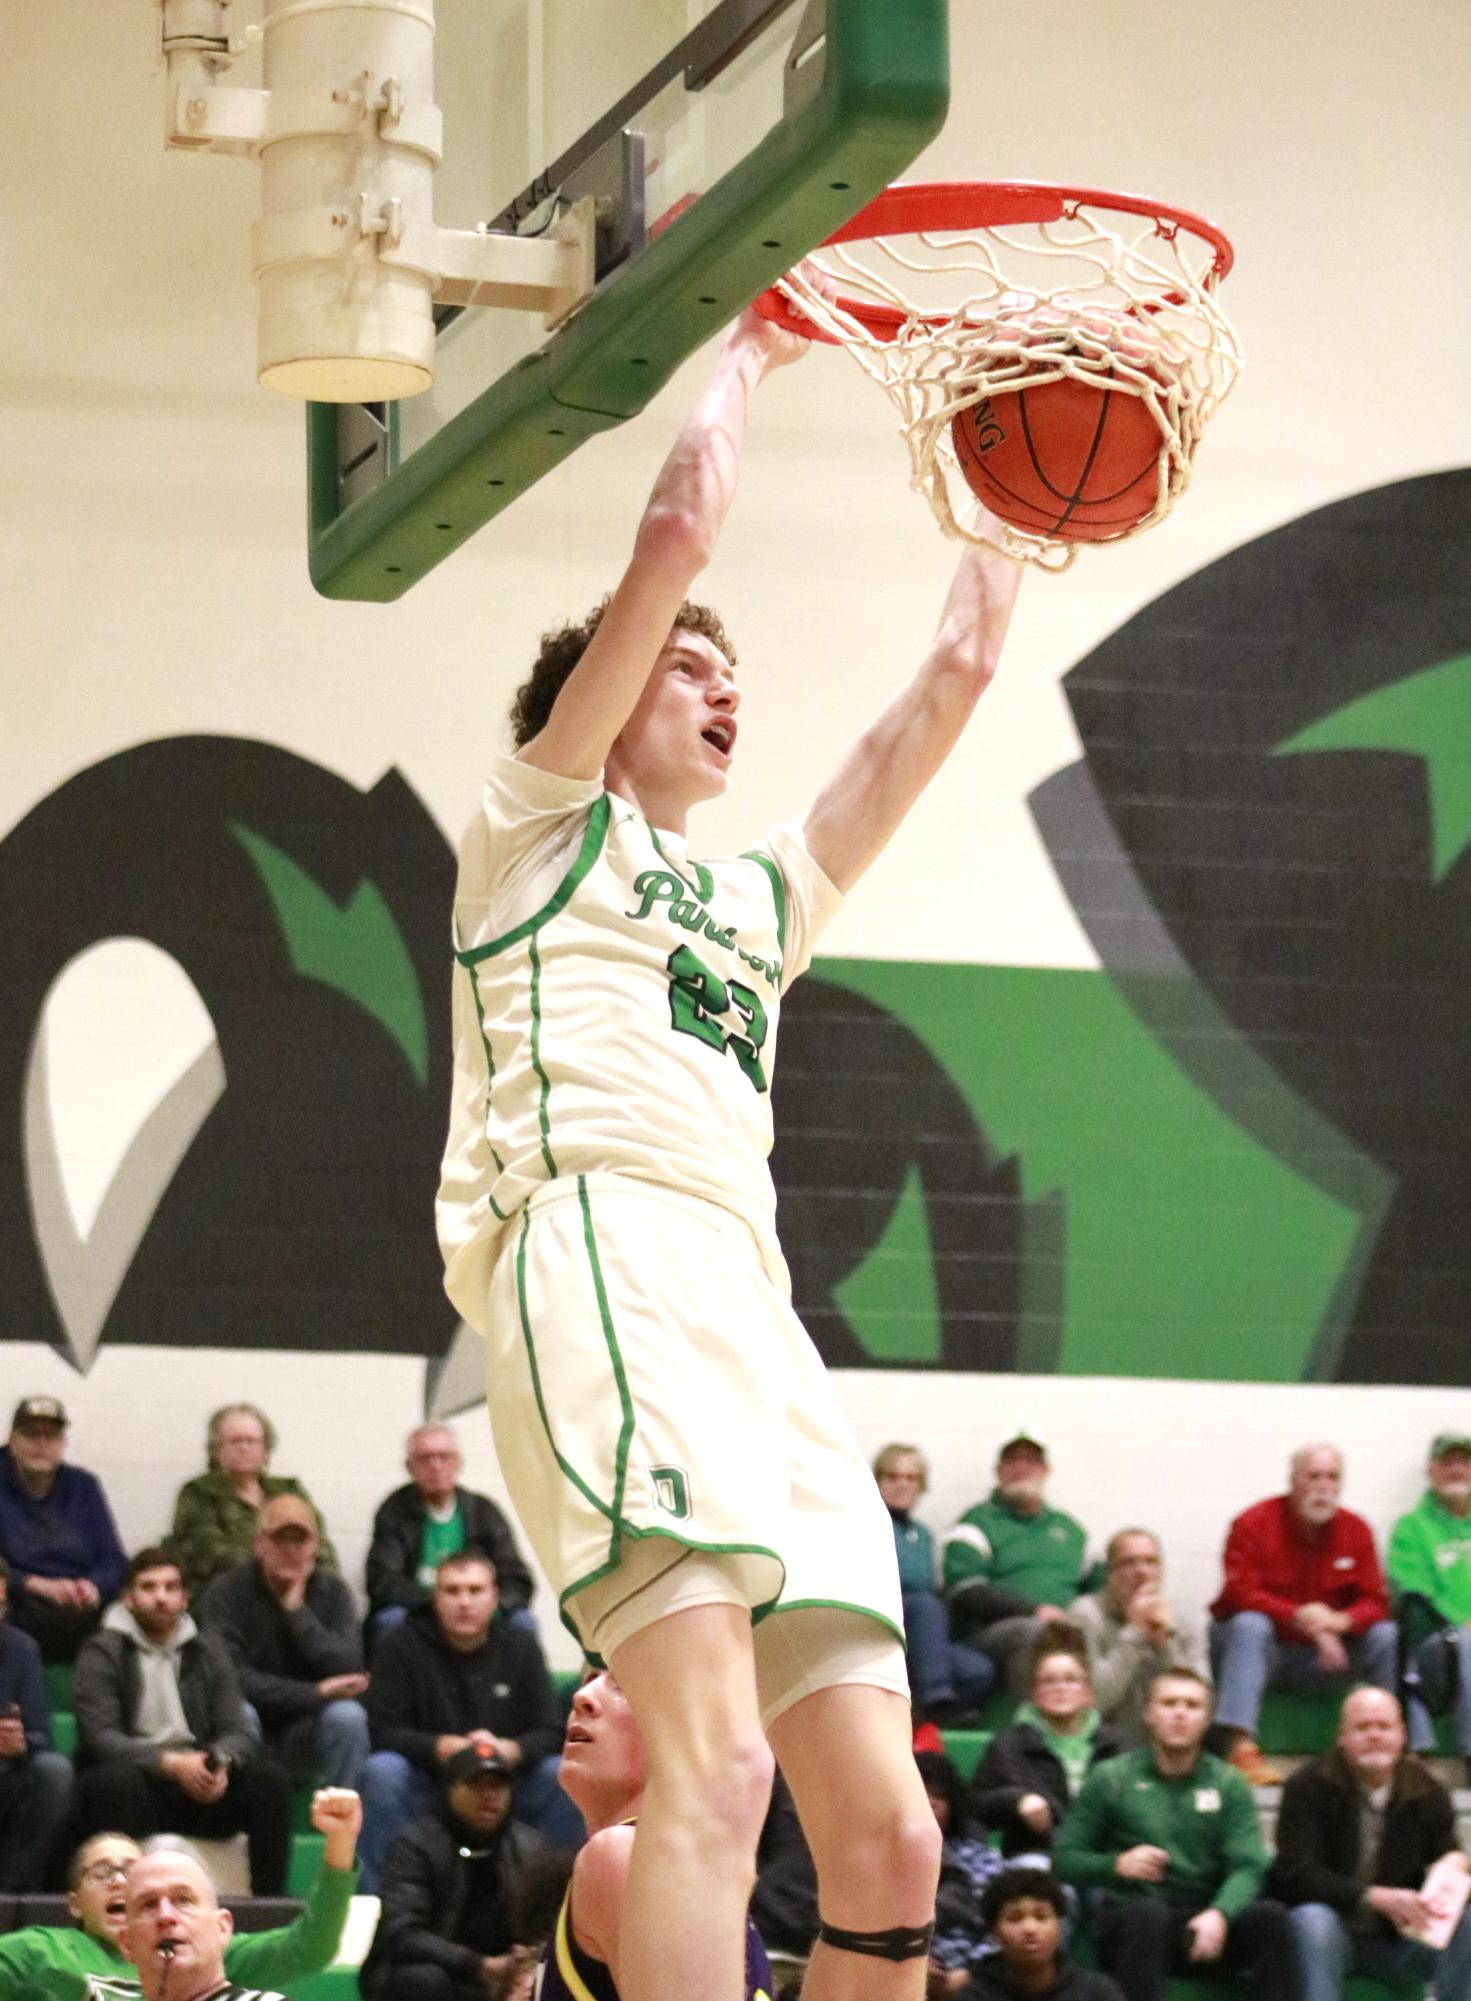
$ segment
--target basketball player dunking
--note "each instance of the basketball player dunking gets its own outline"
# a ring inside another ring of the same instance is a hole
[[[497,758],[461,853],[456,900],[455,1097],[438,1210],[451,1301],[489,1340],[489,1405],[499,1459],[523,1525],[587,1655],[612,1666],[642,1731],[648,1774],[621,1901],[617,1972],[621,2001],[740,2001],[746,1913],[774,1751],[790,1784],[818,1870],[822,1927],[805,1990],[809,2001],[917,2001],[924,1991],[939,1838],[912,1759],[898,1582],[890,1521],[791,1300],[774,1229],[769,1086],[780,1001],[843,895],[877,856],[954,744],[994,671],[1021,572],[990,548],[966,549],[923,664],[856,743],[807,813],[735,860],[692,859],[684,839],[690,808],[724,792],[736,747],[739,694],[722,625],[685,595],[711,556],[734,492],[750,397],[765,374],[803,353],[806,343],[747,312],[726,339],[713,382],[660,472],[617,590],[583,625],[550,635],[512,713],[516,755]]]

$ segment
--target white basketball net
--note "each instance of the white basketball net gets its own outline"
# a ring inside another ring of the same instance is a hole
[[[1007,554],[1055,570],[1070,564],[1078,546],[1000,523],[1001,535],[963,479],[949,435],[956,413],[1001,390],[1071,377],[1143,399],[1159,426],[1158,490],[1154,506],[1141,520],[1105,539],[1135,535],[1164,518],[1189,483],[1195,451],[1206,423],[1235,383],[1242,361],[1239,338],[1214,296],[1219,282],[1213,245],[1176,224],[1078,203],[1060,221],[880,237],[824,247],[779,283],[788,300],[844,347],[895,402],[911,461],[911,485],[926,496],[945,534],[964,540],[999,542]],[[828,293],[895,308],[904,316],[896,332],[875,333]],[[965,295],[952,309],[956,277],[964,279]]]

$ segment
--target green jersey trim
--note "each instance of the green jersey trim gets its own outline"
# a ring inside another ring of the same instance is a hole
[[[871,1606],[851,1602],[818,1598],[805,1598],[786,1601],[779,1601],[753,1611],[753,1625],[769,1617],[775,1617],[800,1609],[829,1609],[845,1611],[869,1618],[880,1625],[897,1639],[901,1648],[907,1650],[903,1627]]]
[[[575,1580],[558,1595],[559,1614],[563,1624],[582,1648],[586,1658],[592,1665],[602,1668],[608,1665],[602,1657],[587,1648],[586,1642],[567,1609],[568,1601],[576,1594],[601,1581],[615,1570],[621,1560],[620,1542],[625,1538],[634,1541],[662,1538],[693,1552],[710,1555],[759,1556],[773,1562],[785,1578],[786,1567],[779,1553],[769,1545],[752,1543],[705,1542],[663,1527],[642,1528],[624,1520],[615,1523],[607,1559],[593,1570]],[[753,1626],[779,1608],[779,1599],[771,1599],[752,1609]]]
[[[455,952],[460,964],[472,967],[482,960],[502,953],[521,941],[532,936],[562,910],[598,858],[607,835],[611,810],[610,796],[605,791],[593,804],[578,855],[551,898],[540,910],[506,933],[481,946]]]
[[[685,866],[695,875],[695,882],[691,882],[683,870],[668,857],[659,839],[657,831],[650,823],[646,823],[651,843],[655,851],[670,873],[678,878],[698,901],[708,905],[713,898],[715,886],[714,878],[708,867],[696,861],[687,860]]]
[[[541,1152],[550,1179],[556,1180],[558,1172],[550,1146],[549,1100],[551,1082],[541,1062],[540,1047],[541,1015],[541,962],[535,936],[529,938],[528,948],[530,963],[530,1062],[539,1082],[538,1116]]]
[[[784,880],[776,863],[769,857],[756,852],[750,852],[742,857],[755,862],[766,874],[771,886],[776,916],[778,948],[784,955],[786,931],[786,896]]]
[[[498,1174],[504,1174],[504,1164],[489,1135],[490,1112],[496,1068],[475,972],[467,966],[466,971],[470,984],[487,1070],[486,1141]],[[501,1221],[508,1220],[491,1193],[487,1198],[492,1213]]]
[[[521,1228],[517,1243],[516,1276],[519,1317],[539,1416],[554,1457],[563,1474],[593,1507],[617,1528],[616,1519],[608,1505],[594,1493],[558,1448],[547,1411],[527,1305],[525,1281],[525,1246],[530,1223],[529,1205],[521,1211]]]
[[[633,1406],[622,1358],[613,1324],[598,1253],[585,1175],[579,1175],[577,1179],[579,1202],[583,1219],[584,1239],[603,1332],[617,1385],[622,1416],[615,1456],[615,1484],[611,1512],[616,1525],[622,1521],[628,1458],[635,1425]]]

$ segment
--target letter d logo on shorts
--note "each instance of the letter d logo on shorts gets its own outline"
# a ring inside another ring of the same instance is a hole
[[[690,1514],[689,1482],[683,1470],[672,1466],[658,1466],[649,1468],[654,1490],[654,1498],[657,1505],[676,1519],[687,1519]]]

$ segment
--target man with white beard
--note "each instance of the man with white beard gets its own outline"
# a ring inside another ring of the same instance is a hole
[[[1225,1544],[1223,1589],[1212,1607],[1218,1726],[1229,1735],[1224,1754],[1254,1784],[1277,1783],[1281,1775],[1265,1761],[1257,1744],[1259,1705],[1268,1684],[1304,1691],[1344,1692],[1352,1681],[1394,1690],[1398,1635],[1389,1615],[1384,1577],[1369,1524],[1339,1503],[1344,1477],[1344,1457],[1334,1445],[1320,1442],[1298,1448],[1290,1460],[1288,1493],[1256,1503],[1233,1520]]]

